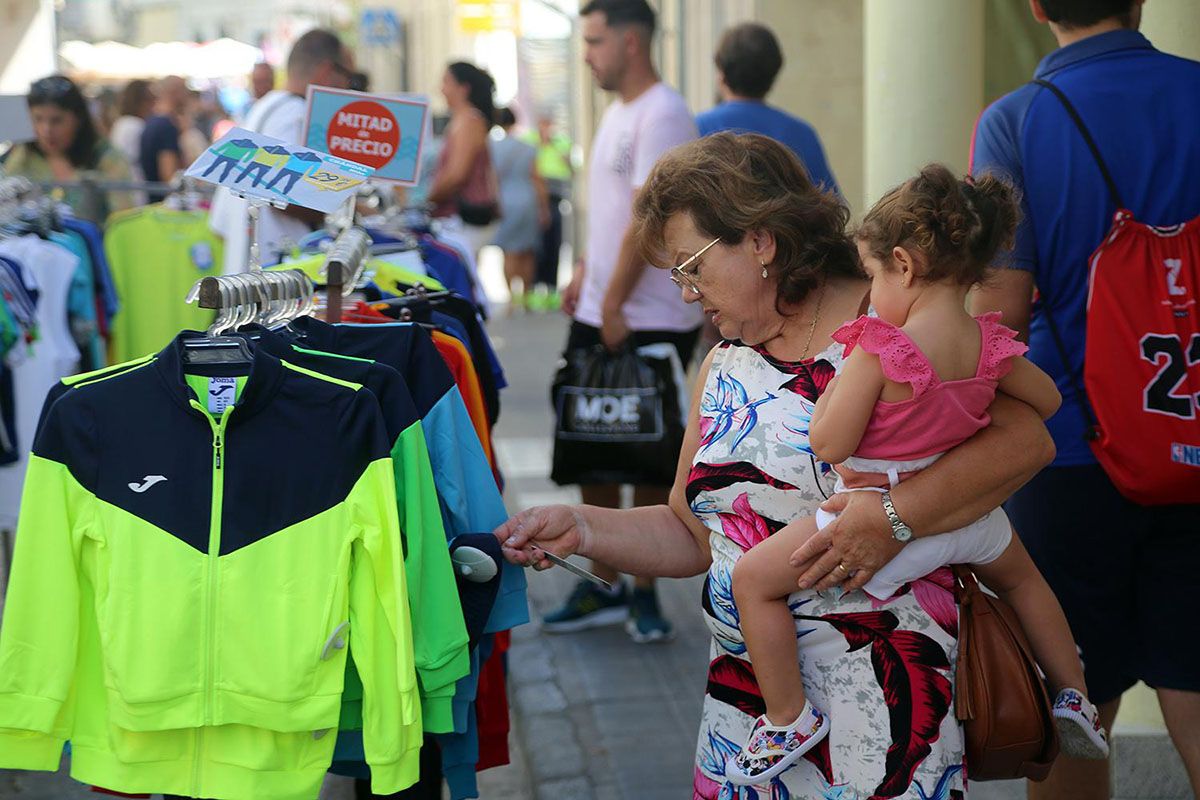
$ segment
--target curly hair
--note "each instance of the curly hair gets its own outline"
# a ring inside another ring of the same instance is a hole
[[[776,310],[798,305],[816,287],[831,277],[862,277],[857,254],[845,230],[850,213],[840,198],[815,186],[792,151],[764,135],[721,132],[675,147],[659,160],[635,199],[632,224],[639,251],[647,262],[665,267],[668,257],[664,234],[667,222],[677,214],[689,214],[697,230],[707,237],[719,237],[727,247],[741,243],[747,235],[760,230],[772,233],[776,246],[777,289]]]
[[[930,282],[953,280],[962,285],[972,285],[982,282],[997,253],[1011,244],[1019,216],[1016,193],[1010,184],[992,175],[960,180],[944,165],[935,163],[925,166],[918,175],[886,193],[867,214],[855,233],[856,240],[865,244],[871,254],[886,266],[892,264],[892,250],[900,245],[918,252],[925,262],[919,278]]]

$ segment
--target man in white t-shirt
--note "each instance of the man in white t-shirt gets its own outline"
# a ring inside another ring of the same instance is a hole
[[[332,31],[314,28],[296,40],[288,57],[286,88],[267,93],[255,103],[241,127],[294,144],[304,144],[304,126],[307,87],[313,85],[347,89],[354,70],[353,56]],[[267,206],[260,214],[258,237],[261,263],[274,263],[278,252],[298,242],[323,222],[324,214],[294,205],[281,211]],[[221,188],[215,197],[211,215],[211,227],[225,242],[225,274],[245,272],[249,257],[248,202]]]
[[[630,338],[636,347],[659,342],[675,346],[685,371],[695,348],[703,318],[698,304],[684,304],[667,271],[652,268],[639,258],[629,230],[634,196],[660,157],[671,148],[697,137],[697,129],[683,97],[660,81],[650,55],[657,17],[645,0],[591,0],[580,10],[587,62],[599,87],[617,94],[601,120],[588,162],[587,255],[563,296],[564,309],[573,319],[566,349],[587,348],[602,342],[613,350]],[[566,632],[626,620],[627,631],[638,643],[669,639],[673,630],[659,610],[652,579],[637,578],[631,595],[613,568],[595,562],[592,570],[615,585],[612,593],[581,582],[563,607],[544,618],[544,630]],[[582,485],[583,503],[612,508],[620,508],[620,486],[615,484]],[[667,504],[670,486],[634,486],[635,506]]]

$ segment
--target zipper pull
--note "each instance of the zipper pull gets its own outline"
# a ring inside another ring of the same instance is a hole
[[[214,436],[215,464],[215,468],[219,470],[222,466],[222,453],[223,441],[220,433],[216,433]]]

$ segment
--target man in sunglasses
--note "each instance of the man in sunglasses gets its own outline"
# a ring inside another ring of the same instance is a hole
[[[348,89],[355,74],[353,56],[333,31],[315,29],[306,33],[295,42],[288,57],[285,88],[267,93],[255,103],[242,127],[292,144],[303,145],[304,127],[307,88],[311,85]],[[292,205],[282,211],[272,208],[263,209],[258,226],[258,239],[264,263],[271,263],[284,247],[296,243],[324,221],[322,213]],[[227,274],[245,271],[249,252],[248,203],[223,190],[217,193],[211,216],[212,228],[225,239],[225,270]]]

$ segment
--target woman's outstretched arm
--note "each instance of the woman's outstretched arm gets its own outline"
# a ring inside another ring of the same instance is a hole
[[[710,352],[699,372],[669,504],[624,510],[562,505],[536,507],[516,514],[495,532],[508,561],[542,570],[552,565],[533,548],[541,548],[559,556],[578,554],[609,565],[622,572],[635,575],[661,577],[686,577],[702,573],[712,563],[708,543],[709,530],[691,513],[685,494],[687,477],[699,442],[699,403],[713,356]]]

